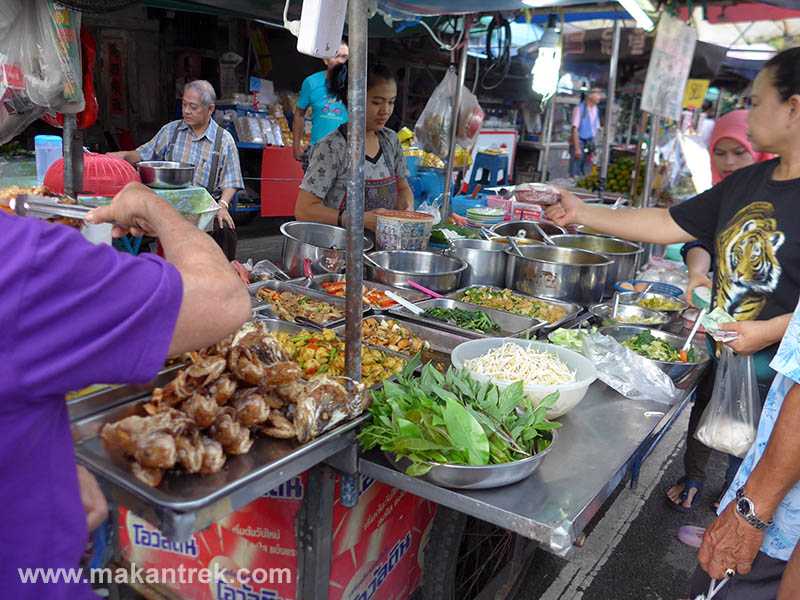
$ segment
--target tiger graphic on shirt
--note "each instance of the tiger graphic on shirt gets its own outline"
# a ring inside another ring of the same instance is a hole
[[[739,210],[717,238],[717,264],[715,306],[722,308],[739,321],[756,319],[766,303],[766,296],[774,292],[779,282],[782,270],[776,254],[785,241],[784,233],[778,230],[773,205],[768,202],[755,202]]]

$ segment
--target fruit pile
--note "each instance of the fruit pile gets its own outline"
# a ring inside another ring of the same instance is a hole
[[[609,165],[606,183],[606,191],[617,193],[629,193],[631,186],[631,180],[635,166],[633,158],[620,158]],[[594,165],[591,174],[577,181],[577,186],[591,191],[595,191],[599,189],[600,178],[599,167]],[[636,192],[636,196],[641,193],[643,186],[643,174],[641,172],[637,181]]]

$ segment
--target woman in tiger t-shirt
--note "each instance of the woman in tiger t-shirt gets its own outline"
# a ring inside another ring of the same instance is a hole
[[[711,189],[669,210],[656,208],[612,210],[606,207],[586,205],[569,192],[562,191],[560,203],[547,209],[547,216],[560,225],[581,224],[604,233],[637,241],[664,244],[697,240],[706,248],[714,250],[714,287],[711,304],[728,312],[738,321],[723,327],[739,335],[728,347],[740,354],[753,355],[760,388],[765,396],[774,374],[768,365],[786,329],[800,293],[800,67],[800,48],[794,48],[780,53],[768,62],[754,83],[748,119],[748,137],[755,151],[776,154],[779,158],[758,163],[731,173]]]

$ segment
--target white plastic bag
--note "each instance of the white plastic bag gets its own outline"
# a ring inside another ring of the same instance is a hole
[[[671,379],[652,361],[648,360],[624,346],[611,337],[595,332],[585,337],[583,341],[583,354],[594,364],[598,374],[598,378],[620,394],[632,400],[647,400],[670,405],[677,401],[679,393]]]
[[[451,67],[433,93],[427,103],[415,126],[414,133],[421,148],[444,159],[448,156],[452,121],[452,115],[458,83],[458,79],[455,69]],[[485,116],[475,96],[466,87],[462,87],[462,96],[456,132],[456,143],[464,148],[470,149],[477,137]]]
[[[755,440],[760,416],[760,398],[752,356],[744,356],[736,353],[727,346],[723,346],[715,377],[712,395],[695,432],[695,438],[708,447],[724,453],[743,458]]]

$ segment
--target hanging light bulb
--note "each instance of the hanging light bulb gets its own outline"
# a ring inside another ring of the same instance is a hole
[[[544,100],[556,93],[558,84],[562,57],[560,39],[560,34],[556,28],[556,15],[550,15],[547,27],[538,43],[538,54],[531,71],[533,92],[542,96]]]

